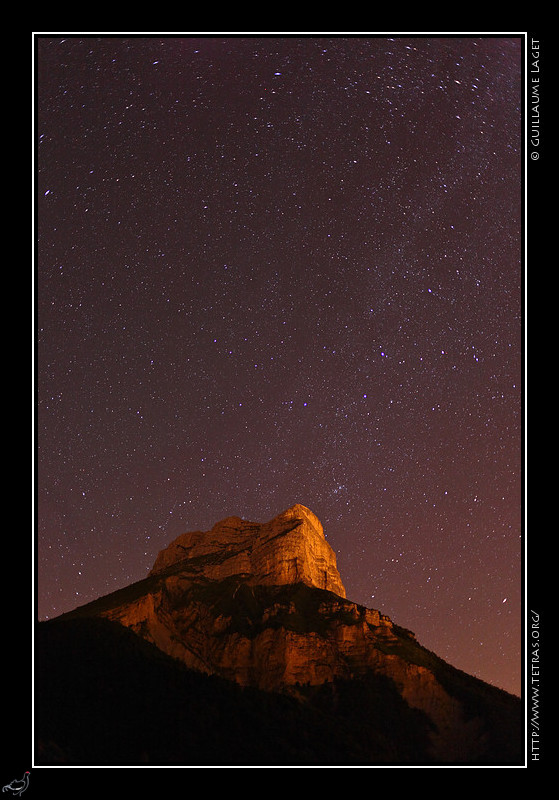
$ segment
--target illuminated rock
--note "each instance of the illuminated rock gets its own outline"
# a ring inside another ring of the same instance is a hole
[[[465,709],[461,697],[474,698],[482,705],[498,694],[497,705],[506,694],[460,672],[420,645],[412,632],[402,628],[378,610],[366,608],[347,599],[332,550],[317,518],[307,507],[297,504],[265,524],[248,522],[236,517],[227,517],[207,532],[198,531],[182,534],[160,552],[147,578],[63,616],[101,616],[126,626],[192,670],[224,678],[241,686],[299,696],[304,688],[332,685],[337,681],[361,681],[374,674],[390,681],[405,704],[432,721],[432,752],[444,762],[457,761],[481,747],[484,740],[484,724],[478,714]]]
[[[154,575],[181,566],[190,571],[199,567],[206,579],[219,580],[235,575],[244,575],[248,584],[277,585],[301,583],[334,592],[344,598],[346,593],[337,568],[335,554],[325,538],[322,525],[312,511],[299,503],[268,522],[261,524],[244,521],[238,517],[229,517],[218,523],[208,532],[199,531],[182,534],[164,550],[160,552],[150,574]]]

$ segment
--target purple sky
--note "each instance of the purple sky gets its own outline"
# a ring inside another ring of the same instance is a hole
[[[349,598],[384,613],[416,633],[419,642],[463,670],[520,694],[521,656],[521,522],[522,172],[521,39],[512,37],[262,36],[185,37],[39,36],[36,55],[37,217],[37,547],[39,619],[52,617],[146,576],[158,552],[183,531],[208,528],[230,514],[263,523],[298,501],[318,514],[331,545]]]

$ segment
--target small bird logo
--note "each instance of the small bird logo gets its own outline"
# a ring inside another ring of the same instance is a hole
[[[2,791],[11,791],[14,796],[19,796],[27,789],[29,782],[29,778],[30,772],[26,771],[23,776],[22,780],[14,780],[10,783],[3,786]]]

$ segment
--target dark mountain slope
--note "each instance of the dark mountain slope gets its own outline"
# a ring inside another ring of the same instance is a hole
[[[54,620],[37,625],[35,703],[36,765],[45,765],[274,766],[300,766],[435,765],[430,749],[431,720],[420,711],[409,707],[388,677],[372,674],[363,679],[339,680],[318,686],[302,686],[298,697],[239,686],[233,682],[191,671],[121,625],[100,618]],[[507,741],[501,742],[489,734],[487,748],[478,756],[480,765],[521,763],[522,755]],[[496,730],[503,730],[503,716],[497,715]],[[468,679],[464,676],[463,694],[468,694]]]

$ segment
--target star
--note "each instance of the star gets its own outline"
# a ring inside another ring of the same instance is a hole
[[[127,36],[36,36],[36,90],[37,520],[38,617],[52,617],[114,589],[145,577],[160,550],[186,530],[207,530],[228,515],[264,522],[299,501],[313,510],[324,525],[350,599],[367,606],[373,598],[381,610],[455,665],[518,693],[521,679],[521,641],[522,193],[522,38],[508,35],[420,35]],[[497,609],[481,662],[470,633],[488,625],[488,608]],[[448,642],[448,615],[456,621]]]

